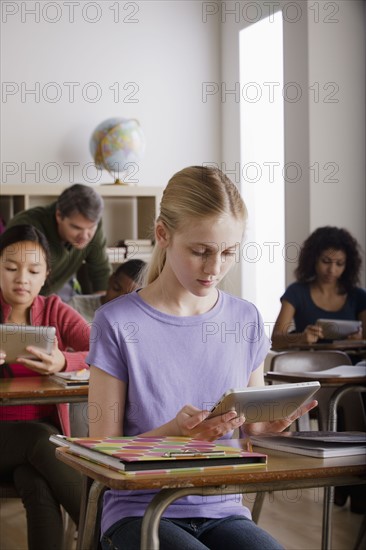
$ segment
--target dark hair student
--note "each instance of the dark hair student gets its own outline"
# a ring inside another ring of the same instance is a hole
[[[0,375],[4,377],[25,378],[48,375],[63,371],[79,370],[88,367],[85,360],[89,347],[90,328],[80,315],[55,295],[41,296],[40,292],[50,271],[49,245],[44,235],[33,226],[21,224],[8,228],[0,237],[0,307],[1,323],[13,326],[51,326],[55,328],[56,336],[50,355],[38,347],[28,346],[27,351],[32,357],[17,357],[15,361],[9,362],[0,342]],[[49,440],[50,434],[61,433],[70,435],[70,421],[67,404],[29,405],[0,406],[0,437],[2,448],[0,455],[0,477],[12,480],[23,503],[27,516],[28,550],[61,550],[63,534],[61,505],[78,525],[82,482],[79,474],[56,459],[54,446]]]
[[[297,281],[289,286],[281,298],[281,308],[273,329],[272,342],[273,348],[282,349],[294,342],[312,344],[323,338],[323,329],[316,324],[317,319],[325,319],[358,320],[362,321],[362,330],[348,337],[355,339],[366,337],[366,291],[358,286],[361,266],[361,256],[359,244],[356,240],[346,229],[328,226],[317,229],[306,239],[301,249],[298,266],[295,271]]]
[[[295,271],[295,276],[300,283],[308,283],[312,281],[316,278],[316,263],[320,256],[325,250],[330,249],[341,251],[345,253],[347,259],[344,270],[341,275],[338,282],[340,291],[345,293],[354,287],[359,283],[359,279],[362,261],[359,245],[357,241],[346,229],[329,226],[325,226],[317,229],[306,239],[301,249],[298,265]]]

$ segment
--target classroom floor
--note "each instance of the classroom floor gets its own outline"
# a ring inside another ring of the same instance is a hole
[[[322,501],[323,495],[323,489],[305,489],[301,490],[281,491],[266,495],[259,522],[259,526],[270,532],[288,550],[319,550],[321,541]],[[25,518],[20,500],[16,499],[0,500],[0,550],[27,550]],[[332,550],[351,550],[354,545],[360,525],[363,519],[363,515],[351,513],[348,503],[344,508],[334,507],[333,516],[333,523]],[[245,495],[244,500],[245,505],[251,508],[255,495]],[[75,546],[68,550],[75,550]]]

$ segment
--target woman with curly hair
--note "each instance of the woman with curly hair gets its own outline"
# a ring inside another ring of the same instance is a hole
[[[362,262],[359,244],[346,229],[326,226],[317,229],[305,240],[300,253],[298,266],[295,272],[297,281],[289,286],[281,298],[281,309],[273,329],[272,342],[272,349],[287,349],[290,343],[313,344],[324,337],[322,328],[315,324],[317,319],[362,320],[362,329],[348,338],[357,339],[366,338],[366,290],[357,286]],[[338,411],[338,430],[365,430],[365,406],[360,397],[353,395],[343,396]],[[336,487],[334,503],[340,506],[345,505],[349,495],[351,512],[364,513],[366,508],[362,487]],[[322,388],[319,396],[319,405],[328,408],[325,404],[331,390]]]
[[[305,241],[300,252],[298,267],[295,271],[297,281],[289,286],[281,298],[281,309],[274,326],[272,338],[272,345],[274,349],[283,349],[288,347],[290,343],[307,344],[312,344],[323,338],[323,332],[321,327],[315,324],[318,318],[327,319],[358,320],[362,321],[362,330],[348,337],[357,339],[366,338],[366,291],[357,286],[362,262],[359,244],[346,229],[328,226],[316,229]]]

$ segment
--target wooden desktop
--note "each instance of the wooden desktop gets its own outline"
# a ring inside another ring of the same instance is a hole
[[[9,405],[40,404],[76,403],[77,402],[87,401],[88,395],[88,386],[72,387],[65,387],[58,383],[48,376],[34,376],[28,377],[0,378],[0,406]]]
[[[67,448],[56,448],[56,456],[64,462],[94,480],[89,494],[88,501],[83,503],[84,528],[79,529],[78,550],[91,550],[97,515],[100,494],[108,487],[119,490],[132,490],[149,489],[158,491],[147,509],[143,520],[141,550],[159,550],[158,526],[160,519],[167,506],[177,499],[187,495],[200,495],[250,493],[316,487],[325,487],[366,483],[366,462],[363,456],[354,456],[326,459],[315,458],[257,448],[256,450],[268,454],[268,467],[256,467],[240,472],[221,472],[185,474],[164,473],[160,475],[142,475],[127,478],[122,474],[69,453]],[[329,513],[323,517],[322,550],[331,548],[331,526]],[[237,445],[246,444],[246,440],[237,440]]]

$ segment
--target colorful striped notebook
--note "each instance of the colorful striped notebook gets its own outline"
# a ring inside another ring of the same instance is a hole
[[[267,462],[267,455],[259,453],[251,452],[227,445],[218,445],[212,442],[203,441],[186,437],[110,437],[102,439],[68,437],[60,435],[52,435],[50,439],[55,445],[68,447],[70,452],[123,473],[147,473],[172,471],[177,472],[181,471],[188,472],[218,469],[240,469],[252,466],[265,466]]]

